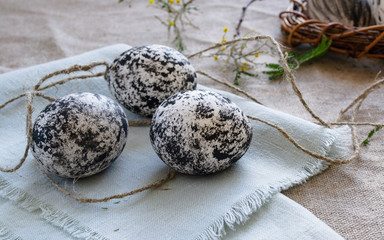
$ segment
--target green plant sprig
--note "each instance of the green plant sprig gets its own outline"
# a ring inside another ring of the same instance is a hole
[[[186,48],[183,40],[182,33],[186,25],[192,26],[194,28],[198,28],[191,20],[190,16],[198,11],[197,7],[193,5],[194,0],[149,0],[149,6],[165,11],[168,15],[166,19],[162,19],[156,15],[155,18],[157,19],[167,28],[168,36],[168,41],[171,37],[171,35],[174,35],[172,42],[180,52],[183,52]],[[119,4],[120,3],[126,0],[119,0]]]
[[[300,65],[304,63],[322,56],[326,53],[330,46],[331,46],[332,40],[327,40],[326,36],[323,36],[321,41],[316,48],[313,49],[304,53],[297,53],[293,52],[287,53],[287,61],[288,65],[292,70],[297,69]],[[272,70],[263,71],[263,73],[269,75],[271,80],[277,79],[277,78],[281,77],[284,73],[284,69],[278,64],[273,63],[269,63],[265,65],[267,66],[266,67]]]
[[[264,49],[269,41],[265,40],[264,42],[256,41],[253,42],[252,47],[250,42],[244,41],[236,41],[236,39],[226,46],[222,46],[217,48],[216,52],[210,55],[214,57],[215,60],[224,60],[225,69],[234,72],[234,79],[233,83],[236,85],[239,85],[239,81],[243,76],[252,77],[258,77],[258,74],[254,71],[257,65],[256,60],[259,56],[259,54],[270,54],[269,51]],[[221,44],[227,43],[226,35],[229,28],[224,28],[224,33],[222,37]],[[251,33],[247,35],[253,35]]]
[[[363,146],[367,146],[369,144],[370,140],[375,133],[382,129],[382,126],[378,126],[376,127],[370,131],[366,139],[361,143]]]
[[[276,63],[259,63],[256,60],[260,54],[274,56],[273,49],[268,45],[268,41],[260,42],[258,41],[253,43],[241,41],[231,41],[232,43],[226,46],[218,47],[216,52],[213,55],[215,60],[224,59],[226,69],[231,69],[234,73],[234,84],[239,86],[239,80],[244,77],[259,77],[256,70],[261,68],[262,69],[268,68],[269,70],[260,71],[264,74],[268,75],[270,80],[274,80],[284,75],[284,69],[280,64]],[[293,70],[297,69],[302,64],[306,62],[317,58],[324,55],[331,45],[332,41],[323,36],[322,40],[317,47],[309,51],[303,53],[289,52],[283,52],[286,56],[288,67]],[[221,43],[227,42],[226,38],[227,28],[225,28]],[[259,66],[262,64],[263,67]]]
[[[183,40],[182,33],[186,25],[192,26],[194,28],[199,28],[195,25],[194,25],[190,17],[194,13],[198,11],[197,7],[193,5],[194,0],[185,1],[183,0],[150,0],[149,2],[150,6],[166,11],[168,15],[167,19],[161,19],[156,16],[156,17],[163,25],[167,27],[168,35],[168,39],[170,39],[172,34],[175,36],[172,42],[177,48],[182,53],[186,48]]]

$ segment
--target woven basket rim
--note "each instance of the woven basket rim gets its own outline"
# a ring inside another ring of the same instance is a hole
[[[338,22],[326,22],[308,17],[307,12],[307,0],[291,0],[287,10],[283,11],[279,14],[281,21],[281,25],[283,30],[289,34],[286,41],[289,46],[293,47],[303,43],[309,43],[317,46],[321,41],[324,34],[328,40],[331,39],[332,43],[330,49],[332,51],[343,53],[355,58],[360,58],[364,56],[384,59],[384,25],[376,25],[364,27],[359,27],[347,26]]]

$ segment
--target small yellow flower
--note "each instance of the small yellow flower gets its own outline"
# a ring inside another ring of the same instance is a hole
[[[256,58],[260,56],[258,55],[260,54],[256,53],[254,55]]]
[[[247,62],[244,62],[243,65],[246,66],[247,66]]]
[[[149,0],[149,4],[152,4],[154,1],[155,0]]]
[[[220,49],[223,51],[226,50],[226,46],[224,46]]]
[[[225,27],[223,30],[224,34],[225,33],[228,31],[228,27]]]
[[[180,0],[177,0],[177,4],[180,4]]]
[[[174,3],[174,0],[169,0],[169,3],[172,4]]]
[[[227,42],[227,41],[224,37],[221,42],[223,43]]]
[[[169,25],[172,26],[174,26],[174,22],[172,21],[170,21]]]
[[[241,67],[241,71],[244,72],[245,71],[245,67]]]
[[[214,60],[217,61],[218,60],[218,56],[214,56]]]

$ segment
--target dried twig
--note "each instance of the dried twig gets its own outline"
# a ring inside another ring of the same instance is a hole
[[[234,38],[236,38],[240,36],[240,28],[245,16],[247,10],[250,5],[256,1],[262,1],[260,0],[249,0],[247,4],[242,7],[242,11],[238,24],[236,28],[236,32],[234,36]]]

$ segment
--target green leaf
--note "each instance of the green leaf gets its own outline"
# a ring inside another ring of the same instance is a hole
[[[373,129],[373,131],[372,129],[368,135],[368,138],[370,138],[374,135],[375,131],[375,129]]]
[[[234,70],[236,73],[234,81],[234,85],[239,86],[239,81],[237,80],[239,80],[241,76],[241,72],[237,70]]]
[[[282,76],[284,74],[284,70],[279,64],[275,64],[271,63],[270,64],[266,64],[266,68],[267,67],[274,70],[272,70],[262,71],[263,74],[269,75],[269,80],[275,80]]]
[[[367,137],[361,144],[364,146],[368,145],[370,141],[370,140],[375,133],[382,129],[383,126],[377,126],[376,128],[370,131]]]
[[[265,71],[261,72],[264,74],[271,75],[282,75],[284,72],[283,68],[282,70],[277,70]]]
[[[185,47],[182,39],[180,35],[176,33],[176,35],[173,41],[173,44],[175,44],[177,48],[177,49],[179,52],[183,52],[185,49]]]
[[[266,67],[273,69],[283,69],[279,64],[269,63],[265,65],[267,66]]]
[[[369,139],[365,139],[362,143],[362,145],[367,146],[369,142]]]
[[[257,77],[258,76],[254,74],[249,72],[244,71],[240,71],[240,73],[245,75],[253,77]]]
[[[327,40],[326,36],[324,35],[323,34],[322,40],[319,45],[315,48],[311,50],[301,54],[293,52],[288,53],[288,58],[287,62],[290,69],[295,69],[297,68],[303,63],[322,56],[326,53],[331,45],[332,41],[333,40]],[[284,73],[284,69],[280,66],[282,65],[271,63],[269,63],[265,65],[268,68],[274,69],[279,71],[263,71],[264,74],[271,75],[275,77],[279,75],[283,75]]]
[[[327,51],[331,45],[332,41],[332,40],[327,41],[327,39],[325,35],[323,35],[322,40],[318,46],[314,49],[307,52],[294,57],[298,60],[298,62],[301,64],[308,61],[319,57],[324,55]]]

